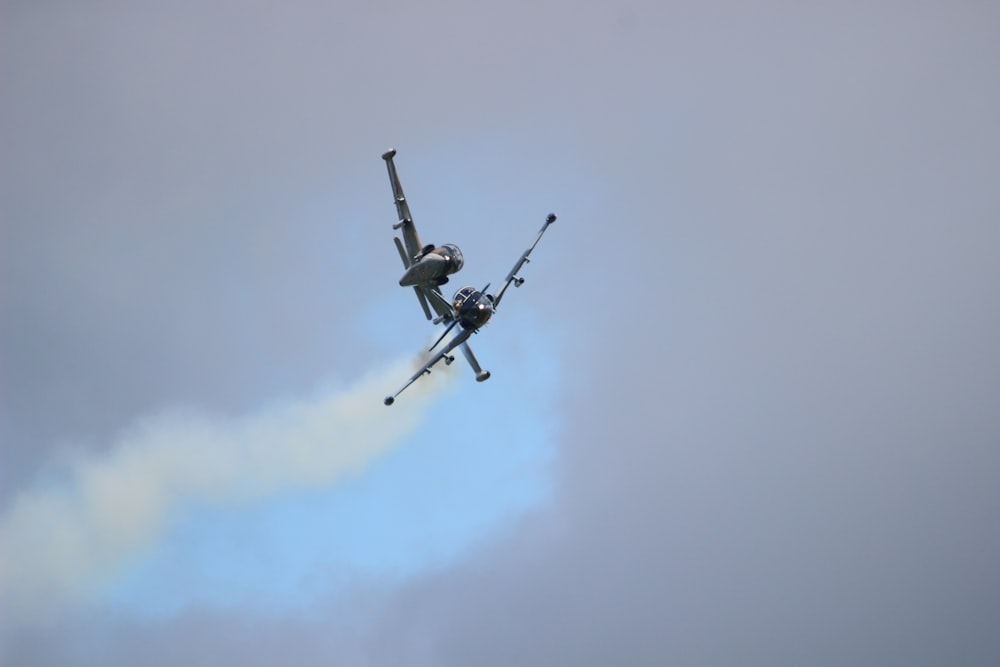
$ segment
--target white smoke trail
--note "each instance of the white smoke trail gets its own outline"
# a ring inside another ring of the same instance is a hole
[[[356,474],[418,426],[429,405],[445,386],[448,373],[436,371],[413,385],[392,408],[385,407],[381,400],[413,372],[413,360],[397,363],[346,390],[272,408],[236,419],[213,419],[181,413],[143,421],[117,440],[107,455],[70,464],[64,484],[31,489],[18,495],[0,518],[0,603],[10,620],[36,621],[60,606],[78,601],[137,552],[155,542],[170,514],[183,501],[193,499],[221,504],[245,501],[286,489],[328,485],[345,475]]]

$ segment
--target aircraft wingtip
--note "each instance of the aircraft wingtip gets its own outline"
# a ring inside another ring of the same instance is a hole
[[[396,155],[396,151],[394,148],[390,148],[389,150],[382,154],[382,158],[387,161],[391,159]]]

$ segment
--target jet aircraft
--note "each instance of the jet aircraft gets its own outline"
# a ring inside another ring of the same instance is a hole
[[[456,359],[450,353],[458,346],[475,374],[478,383],[489,379],[491,373],[482,369],[467,340],[490,320],[498,307],[506,290],[512,284],[519,288],[524,282],[519,273],[549,225],[557,219],[555,214],[549,214],[530,247],[524,251],[504,280],[504,284],[496,295],[487,292],[489,283],[480,290],[468,285],[456,291],[450,302],[443,296],[440,287],[449,281],[449,276],[463,269],[464,259],[459,248],[451,243],[440,246],[421,244],[393,161],[397,151],[391,149],[382,155],[386,163],[398,218],[392,229],[400,230],[403,238],[394,237],[394,242],[405,269],[399,281],[400,286],[412,286],[426,318],[436,324],[446,324],[446,329],[428,351],[433,351],[457,325],[461,330],[455,335],[411,377],[395,394],[384,399],[385,405],[390,406],[404,390],[422,376],[431,372],[432,367],[443,360],[448,366]]]

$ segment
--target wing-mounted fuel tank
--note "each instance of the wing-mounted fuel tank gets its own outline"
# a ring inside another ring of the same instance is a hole
[[[446,244],[438,247],[431,245],[424,247],[409,266],[399,281],[400,286],[411,286],[430,283],[440,285],[448,281],[448,276],[457,272],[464,266],[464,259],[459,248],[452,244]]]

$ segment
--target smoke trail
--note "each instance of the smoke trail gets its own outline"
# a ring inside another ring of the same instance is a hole
[[[345,475],[355,474],[417,427],[427,408],[447,383],[448,372],[436,372],[417,383],[390,410],[380,400],[412,372],[413,360],[397,363],[343,391],[278,406],[236,419],[213,419],[180,412],[142,421],[119,438],[106,456],[78,461],[69,466],[64,484],[32,489],[18,495],[0,518],[0,601],[8,616],[31,621],[62,605],[74,602],[110,576],[135,553],[153,543],[180,502],[193,499],[220,504],[235,504],[286,489],[329,485]]]

